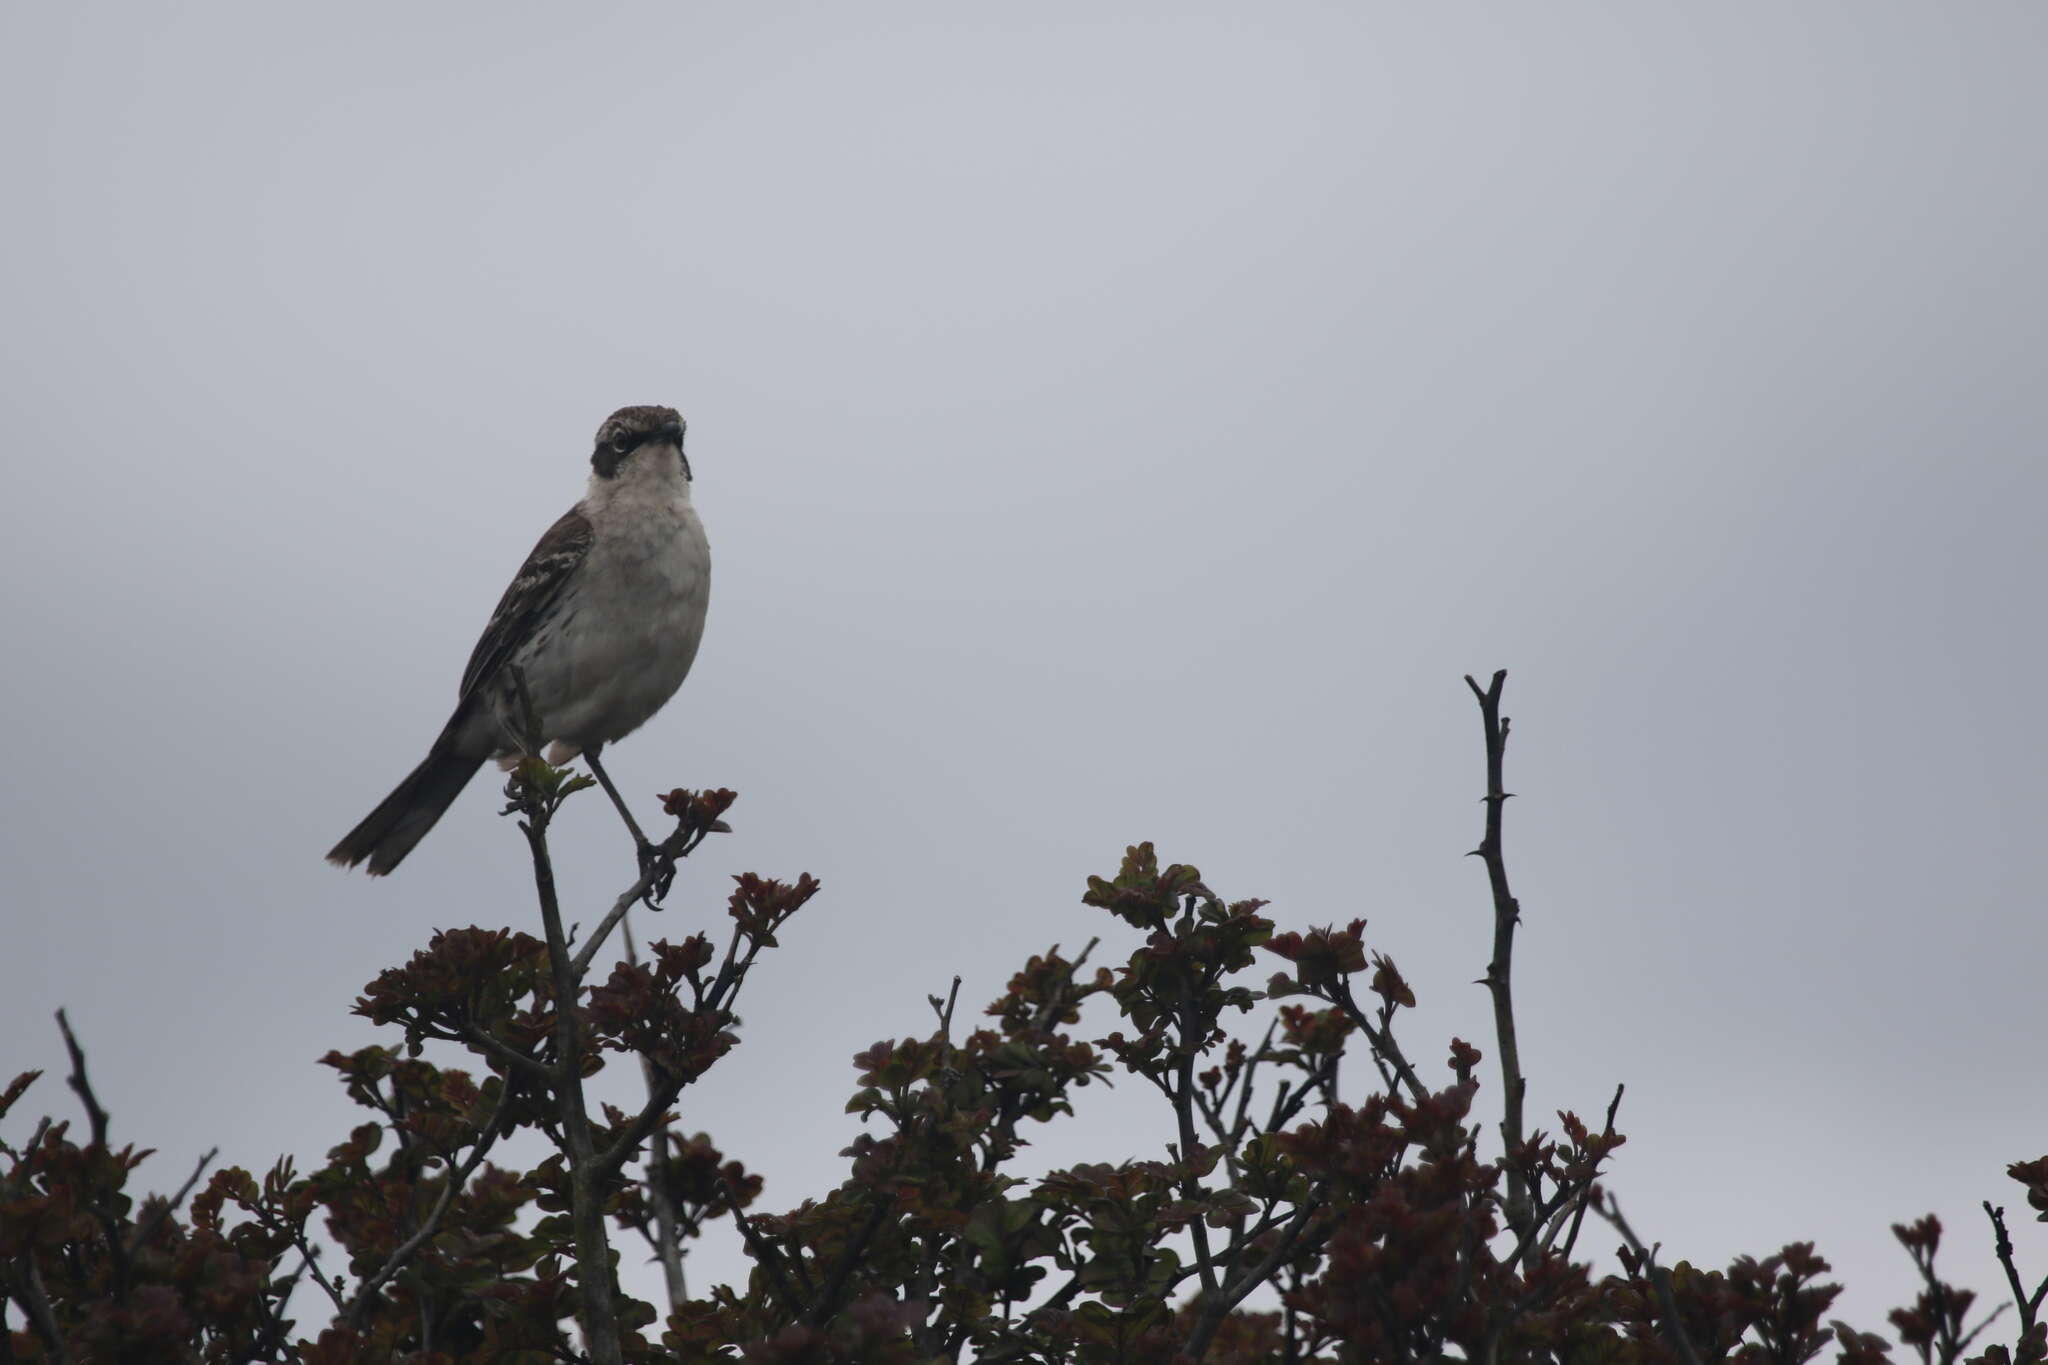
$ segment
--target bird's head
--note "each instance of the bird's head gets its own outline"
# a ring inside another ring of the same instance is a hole
[[[663,406],[630,406],[617,410],[598,428],[591,463],[597,477],[607,480],[615,479],[629,462],[642,463],[656,459],[672,458],[678,461],[685,481],[693,477],[683,447],[686,424],[675,409]]]

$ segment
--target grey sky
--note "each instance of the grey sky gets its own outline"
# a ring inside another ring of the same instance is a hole
[[[702,923],[731,871],[820,875],[826,890],[749,986],[744,1049],[688,1098],[686,1120],[765,1173],[777,1208],[836,1180],[856,1048],[930,1025],[923,999],[957,970],[977,1005],[1030,953],[1098,930],[1077,893],[1142,837],[1296,927],[1364,914],[1423,996],[1404,1037],[1431,1060],[1454,1031],[1493,1052],[1477,975],[1486,950],[1477,715],[1459,674],[1511,669],[1511,860],[1527,914],[1518,981],[1534,1108],[1596,1110],[1627,1081],[1617,1188],[1643,1232],[1705,1262],[1812,1237],[1847,1279],[1863,1326],[1912,1291],[1887,1225],[1934,1208],[1951,1227],[1949,1269],[1996,1291],[1978,1199],[2022,1204],[2003,1164],[2043,1151],[2041,629],[2048,25],[2038,5],[1802,4],[541,8],[13,5],[0,12],[0,162],[5,172],[0,639],[13,771],[0,804],[9,952],[0,962],[0,1072],[57,1062],[50,1010],[69,1004],[123,1138],[155,1144],[160,1185],[210,1144],[244,1165],[320,1154],[355,1117],[314,1057],[372,1039],[346,1012],[359,986],[440,926],[532,920],[520,846],[481,781],[390,882],[338,875],[319,856],[420,756],[495,596],[534,538],[579,492],[590,431],[627,402],[681,407],[717,567],[705,650],[681,697],[609,765],[628,789],[732,785],[738,834],[705,849],[657,934]],[[1160,1149],[1168,1125],[1129,1087],[1092,1101],[1041,1162]],[[566,883],[594,915],[628,868],[610,812],[586,799],[565,820]],[[692,1263],[700,1275],[738,1264],[721,1240]]]

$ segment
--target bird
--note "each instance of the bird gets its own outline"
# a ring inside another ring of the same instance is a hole
[[[545,761],[558,766],[582,755],[621,810],[626,808],[597,760],[602,748],[642,726],[676,694],[696,658],[705,622],[710,580],[709,544],[691,498],[692,468],[683,447],[686,425],[675,408],[631,405],[614,412],[597,430],[585,496],[543,534],[505,591],[468,660],[452,714],[420,764],[327,854],[328,862],[382,876],[394,870],[428,833],[487,760],[509,769],[545,744]]]

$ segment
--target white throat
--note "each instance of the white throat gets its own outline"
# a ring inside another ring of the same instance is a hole
[[[588,482],[584,504],[589,511],[596,512],[615,504],[690,504],[690,481],[684,477],[680,452],[672,441],[650,441],[632,452],[623,462],[613,477],[608,479],[593,472]]]

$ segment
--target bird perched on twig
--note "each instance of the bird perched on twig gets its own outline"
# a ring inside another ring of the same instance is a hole
[[[602,746],[639,728],[675,694],[696,657],[705,620],[710,570],[708,543],[690,497],[692,470],[683,449],[685,425],[674,408],[636,405],[618,410],[598,429],[586,496],[543,535],[503,596],[468,661],[454,711],[424,760],[326,856],[338,866],[366,865],[372,876],[391,872],[424,837],[487,759],[497,758],[508,768],[543,742],[552,765],[583,755],[617,803],[620,798],[596,761]],[[529,714],[541,733],[527,735]]]

